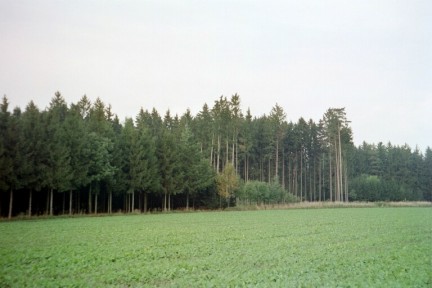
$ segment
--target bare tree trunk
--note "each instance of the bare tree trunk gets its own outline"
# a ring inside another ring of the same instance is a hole
[[[335,152],[335,190],[336,188],[335,195],[336,201],[337,201],[341,200],[339,199],[340,193],[339,188],[339,163],[338,154],[339,156],[336,140],[336,138],[334,142]]]
[[[330,201],[333,201],[332,190],[332,167],[331,156],[331,152],[329,155],[329,193],[330,193],[329,195]]]
[[[323,201],[322,200],[322,176],[323,170],[321,168],[321,163],[319,163],[318,174],[319,172],[319,184],[318,188],[319,196],[319,202]],[[322,162],[324,167],[324,157],[322,157]]]
[[[226,159],[225,164],[228,164],[229,162],[229,143],[228,138],[227,136],[226,143]]]
[[[49,211],[50,195],[50,191],[48,190],[46,194],[47,198],[46,196],[46,204],[45,215],[49,215]]]
[[[345,175],[344,173],[345,179],[345,201],[348,202],[349,202],[348,191],[348,178],[347,167],[347,163],[345,163]]]
[[[163,204],[163,211],[167,211],[167,192],[165,189]]]
[[[109,193],[108,206],[108,213],[111,214],[112,212],[112,192],[110,189]]]
[[[29,198],[28,213],[28,217],[31,217],[32,213],[32,189],[30,189],[29,194]]]
[[[10,189],[9,207],[8,218],[9,219],[11,219],[12,215],[13,203],[13,189]]]
[[[63,194],[62,209],[62,215],[66,214],[65,213],[65,199],[66,195],[64,191],[62,194]]]
[[[276,143],[275,160],[275,177],[279,176],[278,175],[278,171],[279,155],[279,142],[277,138],[276,139]]]
[[[217,155],[216,170],[218,174],[220,172],[219,167],[220,169],[220,144],[221,146],[220,140],[221,142],[220,137],[220,135],[218,135],[217,151]]]
[[[271,161],[269,157],[268,162],[268,183],[271,183]]]
[[[147,211],[148,203],[148,199],[147,192],[144,192],[144,213],[148,212]]]
[[[260,181],[263,181],[264,177],[263,166],[264,166],[262,157],[260,157]]]
[[[239,144],[238,146],[238,141],[236,138],[235,153],[235,161],[236,173],[238,173],[238,165],[239,167],[238,160],[238,150]]]
[[[188,212],[189,208],[189,192],[187,192],[186,195],[186,209]]]
[[[100,193],[96,193],[95,196],[95,204],[94,213],[97,214],[98,212],[98,194]]]
[[[291,193],[293,193],[292,184],[292,177],[291,173],[292,173],[291,165],[290,156],[288,156],[288,163],[287,161],[288,169],[288,191]]]
[[[343,182],[343,164],[342,151],[341,140],[340,129],[338,126],[338,131],[339,149],[339,159],[340,183],[340,191],[341,195],[340,196],[342,202],[343,200],[343,187],[344,189]]]
[[[82,192],[78,191],[78,194],[76,198],[77,198],[77,208],[76,208],[79,214],[80,212],[81,214],[80,203],[81,205],[80,199],[81,193]]]
[[[213,168],[214,167],[213,164],[213,153],[214,147],[213,149],[214,141],[214,133],[212,133],[211,145],[210,150],[210,164]]]
[[[50,194],[50,216],[54,215],[53,214],[53,189],[51,189]]]
[[[69,192],[69,215],[72,215],[72,206],[73,200],[72,202],[73,198],[73,193],[71,189]]]
[[[282,180],[281,178],[282,182],[282,187],[284,191],[285,189],[285,151],[283,151],[282,156]]]
[[[302,203],[303,199],[303,164],[302,166],[303,162],[303,152],[300,152],[300,157],[301,155],[300,160],[300,200]]]
[[[232,157],[231,155],[232,159],[231,159],[232,161],[232,165],[236,168],[235,159],[235,132],[233,133],[232,146],[232,152],[231,150]],[[236,174],[237,172],[237,168],[236,170],[235,168]]]
[[[312,178],[312,174],[309,168],[309,200],[311,203],[313,199],[312,194],[313,196],[312,192],[313,194]]]
[[[135,199],[134,194],[135,196],[134,191],[134,189],[131,194],[131,199],[132,197],[131,202],[131,212],[134,212],[135,206],[134,197]]]
[[[91,193],[92,189],[91,183],[89,187],[88,206],[88,213],[91,214],[92,212],[92,197]]]
[[[248,155],[246,155],[244,161],[244,177],[246,184],[248,181],[248,166],[247,168],[248,162]]]

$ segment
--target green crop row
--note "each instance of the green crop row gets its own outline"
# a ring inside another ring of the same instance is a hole
[[[6,222],[0,223],[0,287],[191,287],[268,287],[358,286],[381,287],[432,287],[432,208],[309,209],[226,212],[178,213],[170,214],[37,220]]]

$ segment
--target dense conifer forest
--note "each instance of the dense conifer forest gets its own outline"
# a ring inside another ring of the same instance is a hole
[[[432,151],[429,146],[424,153],[407,145],[395,146],[390,143],[364,143],[357,148],[352,142],[353,132],[344,108],[329,108],[318,122],[301,118],[296,122],[288,122],[283,108],[276,104],[267,115],[253,116],[249,110],[242,112],[239,95],[218,98],[211,106],[204,104],[200,112],[193,116],[188,109],[183,115],[160,114],[156,109],[148,110],[141,108],[135,118],[119,119],[110,106],[98,98],[93,102],[84,95],[78,103],[69,103],[57,92],[47,108],[43,111],[32,101],[23,110],[16,108],[11,111],[6,95],[0,105],[0,217],[10,217],[21,215],[57,215],[61,214],[165,211],[173,209],[213,209],[237,205],[281,204],[304,201],[432,201]]]

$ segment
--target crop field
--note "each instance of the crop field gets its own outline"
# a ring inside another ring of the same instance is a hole
[[[304,209],[220,212],[178,213],[97,217],[60,218],[5,222],[0,222],[0,287],[194,287],[311,287],[315,286],[424,287],[432,287],[432,208],[370,208]]]

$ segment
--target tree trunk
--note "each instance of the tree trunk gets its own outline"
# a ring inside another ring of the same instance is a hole
[[[338,126],[338,130],[339,148],[339,161],[340,181],[340,200],[343,201],[343,187],[344,189],[343,182],[343,162],[342,153],[341,138],[340,133],[340,129]]]
[[[99,212],[97,210],[98,206],[97,208],[98,204],[98,193],[96,193],[95,196],[95,207],[94,211],[96,211],[93,213],[97,214]]]
[[[163,204],[163,211],[165,211],[166,213],[167,209],[167,193],[166,189],[164,193]]]
[[[345,201],[348,202],[349,202],[348,191],[348,178],[347,167],[347,163],[345,163],[345,176],[344,174],[345,178]]]
[[[229,163],[229,145],[228,136],[226,139],[226,158],[225,165]]]
[[[237,168],[235,167],[237,167],[235,163],[235,133],[233,134],[232,145],[232,156],[230,157],[232,157],[231,161],[232,159],[232,164],[235,168],[236,174],[237,172]]]
[[[51,189],[50,194],[50,211],[49,215],[52,216],[53,216],[53,189]]]
[[[318,194],[319,192],[319,202],[323,201],[322,200],[322,172],[324,171],[321,171],[321,163],[319,163],[318,173],[319,175]],[[323,167],[324,165],[324,156],[323,158]]]
[[[238,146],[239,148],[238,140],[236,139],[235,154],[235,160],[236,166],[235,164],[236,169],[236,173],[238,173],[238,165],[239,167],[238,160]]]
[[[317,174],[316,161],[314,158],[314,169],[313,184],[313,200],[315,203],[316,199],[316,182]]]
[[[275,160],[275,177],[279,176],[278,175],[278,168],[279,156],[278,158],[279,154],[279,145],[278,141],[279,142],[277,138],[276,139],[276,143]]]
[[[218,135],[217,151],[217,158],[216,169],[217,173],[221,172],[219,171],[220,161],[220,144],[221,146],[220,139],[220,135]]]
[[[210,150],[210,164],[213,168],[214,167],[213,164],[213,152],[214,148],[213,150],[214,140],[214,133],[212,133],[212,136]]]
[[[77,207],[76,205],[77,209],[76,207],[78,213],[81,213],[80,204],[81,204],[80,201],[81,192],[79,190],[76,199],[77,197]]]
[[[300,152],[300,157],[301,155],[300,160],[300,200],[302,203],[303,199],[303,152]]]
[[[144,213],[148,212],[147,211],[148,203],[148,199],[147,192],[144,192]]]
[[[309,200],[311,203],[313,198],[312,195],[313,190],[312,183],[312,174],[309,168]]]
[[[108,213],[111,214],[112,212],[112,192],[110,189],[109,193],[108,206]]]
[[[125,193],[123,198],[124,198],[123,205],[123,209],[124,213],[128,213],[128,209],[129,205],[128,202],[129,200],[128,193]]]
[[[46,196],[47,196],[46,199],[45,215],[49,215],[49,211],[50,191],[47,191]]]
[[[282,156],[282,180],[281,178],[282,182],[282,187],[285,192],[285,185],[286,187],[285,182],[285,151],[283,151]],[[285,198],[284,201],[282,202],[285,202]]]
[[[335,189],[335,193],[334,198],[335,196],[336,201],[340,201],[340,182],[339,177],[340,175],[339,170],[339,166],[338,151],[335,151],[336,154],[335,159],[335,179],[334,178],[335,182],[334,185]]]
[[[29,194],[29,198],[28,213],[28,217],[31,217],[32,213],[32,189],[30,189]]]
[[[271,161],[269,157],[268,164],[268,183],[271,183]]]
[[[9,207],[8,218],[9,219],[11,219],[12,215],[13,203],[13,189],[10,189]]]
[[[330,201],[333,201],[332,190],[332,171],[331,152],[329,155],[329,193],[330,193],[329,195]]]
[[[73,194],[72,190],[70,190],[69,195],[69,215],[72,215],[72,208],[73,198]]]
[[[134,197],[135,193],[134,195],[134,189],[131,194],[131,211],[133,214],[135,206],[134,198],[136,197]]]
[[[186,209],[188,212],[189,208],[189,192],[187,192],[186,195]]]
[[[66,214],[65,213],[65,199],[66,195],[64,191],[62,194],[63,194],[62,209],[62,215]]]
[[[92,199],[91,192],[92,188],[90,183],[89,190],[88,205],[88,211],[89,209],[88,213],[91,214],[92,212]]]

